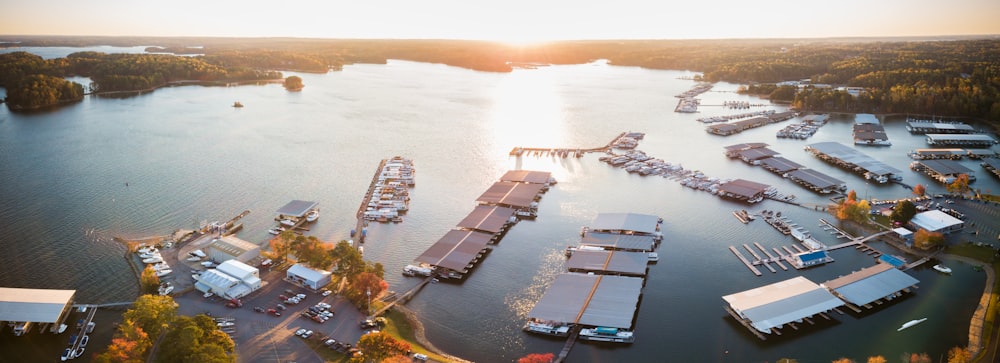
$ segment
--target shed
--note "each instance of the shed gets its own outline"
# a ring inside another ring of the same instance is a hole
[[[331,272],[321,270],[313,269],[301,264],[294,264],[286,271],[286,280],[297,285],[310,288],[314,290],[318,290],[329,284],[331,281]]]
[[[256,244],[243,240],[233,235],[219,237],[209,243],[204,250],[208,258],[218,263],[221,263],[230,260],[237,260],[245,263],[259,256],[260,256],[260,246]]]

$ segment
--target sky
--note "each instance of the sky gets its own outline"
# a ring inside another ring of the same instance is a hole
[[[588,39],[699,39],[722,38],[800,38],[968,35],[1000,34],[1000,0],[849,0],[827,1],[789,0],[699,0],[679,1],[657,0],[355,0],[287,0],[281,1],[241,0],[180,0],[158,1],[115,0],[0,0],[0,35],[194,36],[395,39],[475,39],[528,43],[538,41]]]

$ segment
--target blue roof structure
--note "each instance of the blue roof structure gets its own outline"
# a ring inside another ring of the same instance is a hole
[[[883,262],[888,264],[894,267],[898,268],[905,265],[905,260],[895,256],[883,254],[878,258],[879,262]]]
[[[817,251],[811,252],[798,255],[799,257],[804,263],[815,260],[826,259],[827,255],[825,250],[819,250]]]

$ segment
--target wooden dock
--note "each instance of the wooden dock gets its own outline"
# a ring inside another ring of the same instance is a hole
[[[527,147],[517,146],[511,149],[508,155],[517,157],[528,156],[532,156],[541,157],[548,156],[565,158],[570,156],[577,157],[581,157],[587,153],[596,152],[606,152],[612,148],[616,143],[628,134],[628,132],[622,132],[607,144],[603,146],[590,148],[581,148],[577,147],[569,148],[551,148]]]
[[[568,355],[575,343],[579,335],[580,329],[578,326],[572,326],[570,330],[568,338],[559,354],[552,363],[560,363],[564,361]]]
[[[746,265],[747,268],[757,276],[762,276],[762,273],[755,267],[733,246],[729,246],[730,251],[742,262]]]
[[[426,278],[418,284],[403,294],[398,296],[391,302],[387,304],[373,313],[373,316],[378,316],[391,308],[395,305],[400,304],[404,304],[410,300],[413,296],[429,283],[435,279],[436,277],[432,275]]]

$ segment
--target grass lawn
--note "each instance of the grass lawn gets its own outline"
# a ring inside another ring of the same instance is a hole
[[[966,242],[964,243],[948,246],[946,250],[947,253],[972,258],[984,262],[988,264],[993,263],[994,259],[995,250],[987,246],[977,246],[974,244]]]
[[[387,325],[381,330],[397,339],[408,342],[411,346],[411,350],[415,353],[421,353],[425,354],[432,359],[437,361],[448,362],[448,358],[439,355],[431,351],[420,345],[417,341],[414,328],[409,322],[404,314],[394,309],[390,309],[383,315],[387,321]]]

